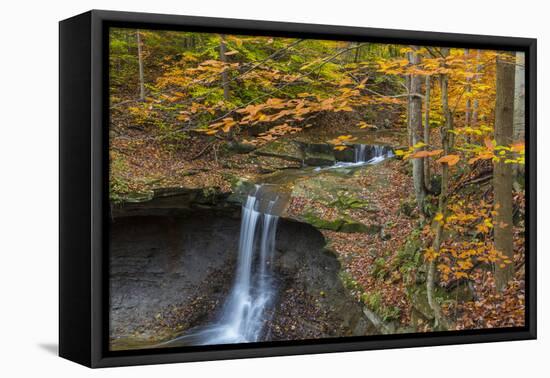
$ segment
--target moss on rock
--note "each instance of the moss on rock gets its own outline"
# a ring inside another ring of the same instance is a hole
[[[327,220],[320,217],[311,212],[307,212],[307,213],[303,215],[303,220],[306,222],[319,229],[331,230],[334,231],[350,233],[364,233],[375,234],[380,231],[380,226],[374,225],[366,225],[348,218],[339,218],[331,220]]]

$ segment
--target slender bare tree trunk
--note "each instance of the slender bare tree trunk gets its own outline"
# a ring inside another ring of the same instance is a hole
[[[466,79],[465,93],[466,97],[465,112],[465,127],[471,126],[471,106],[472,108],[471,99],[471,78],[468,76]],[[466,66],[468,67],[468,62],[470,53],[470,49],[464,49],[464,61]],[[467,140],[470,144],[470,137],[468,133]],[[468,73],[471,71],[467,67],[466,72]]]
[[[139,90],[140,96],[139,98],[142,102],[145,98],[144,74],[143,54],[142,47],[142,45],[141,35],[138,29],[136,32],[138,54],[139,80]]]
[[[230,96],[229,87],[228,73],[226,67],[224,67],[224,68],[221,75],[224,98],[225,100],[229,100]],[[225,35],[221,33],[220,38],[220,49],[219,47],[220,55],[220,60],[225,63],[227,62],[227,56],[225,55],[226,51]]]
[[[511,260],[513,260],[513,231],[512,224],[513,198],[512,194],[513,182],[512,165],[504,163],[504,159],[495,162],[493,177],[495,211],[494,233],[495,249]],[[515,77],[515,66],[509,62],[505,62],[502,57],[497,57],[497,72],[495,118],[495,138],[497,145],[510,145],[513,141],[514,99]],[[508,281],[513,277],[514,271],[513,264],[505,264],[497,263],[495,270],[495,282],[497,290],[502,291],[506,288]],[[502,54],[514,56],[514,53],[507,53]]]
[[[444,151],[444,155],[448,155],[451,151],[451,141],[449,137],[449,131],[453,128],[451,115],[448,103],[448,76],[445,74],[441,74],[440,77],[442,107],[444,118],[444,124],[441,131],[442,146]],[[427,277],[427,296],[428,302],[434,314],[436,328],[441,327],[445,329],[449,329],[449,324],[443,316],[439,305],[434,297],[434,291],[436,276],[436,258],[429,262]],[[441,171],[441,190],[438,201],[438,212],[444,215],[444,219],[447,210],[449,171],[447,164],[442,164]],[[436,228],[435,235],[432,247],[436,256],[439,254],[443,241],[444,231],[442,222],[436,222]],[[449,52],[449,48],[441,48],[442,55],[448,56]]]
[[[427,75],[425,78],[425,102],[424,125],[424,141],[428,146],[430,143],[430,107],[431,85],[431,76]],[[424,160],[424,183],[427,190],[431,190],[430,164],[429,157],[425,157]]]
[[[410,123],[412,139],[412,144],[415,145],[418,143],[423,142],[424,133],[422,121],[422,99],[418,96],[421,92],[421,77],[418,75],[411,75],[410,80],[410,93],[408,97],[410,102]],[[424,160],[421,158],[412,159],[413,175],[413,182],[417,204],[420,214],[424,214],[425,189],[424,178]],[[411,65],[416,66],[420,64],[420,57],[415,48],[413,49],[416,51],[409,53],[409,61]]]
[[[473,102],[473,107],[471,121],[472,126],[477,126],[478,121],[479,99],[475,98]],[[479,73],[481,70],[480,58],[481,52],[480,50],[477,50],[476,57],[476,72],[475,81],[479,81]]]
[[[525,53],[521,52],[516,52],[515,82],[514,105],[514,111],[513,142],[520,142],[525,141],[525,65]],[[513,167],[515,182],[519,175],[524,172],[524,165],[514,164],[514,169]],[[516,181],[513,185],[519,185]]]
[[[411,89],[411,75],[406,75],[405,80],[405,85],[408,93],[407,102],[407,108],[406,112],[407,118],[407,124],[408,142],[410,148],[413,144],[412,132],[411,121],[411,95],[410,97]]]
[[[515,80],[514,99],[514,133],[513,137],[514,141],[523,141],[525,137],[525,65],[525,53],[521,52],[516,52]]]
[[[359,42],[356,42],[356,44],[357,48],[355,50],[354,63],[357,63],[359,60],[361,47]]]
[[[411,85],[411,75],[407,74],[405,77],[405,84],[408,96],[407,97],[407,108],[406,112],[407,120],[407,125],[408,141],[409,147],[412,147],[413,143],[412,133],[411,120]],[[407,52],[406,56],[410,63],[410,57],[411,53]]]
[[[131,31],[129,29],[125,34],[125,38],[127,47],[127,51],[128,55],[131,55],[133,53],[132,50],[133,49],[131,41],[133,37],[133,35]]]

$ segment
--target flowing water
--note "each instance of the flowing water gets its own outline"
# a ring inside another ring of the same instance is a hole
[[[374,145],[370,146],[364,144],[354,145],[354,153],[355,163],[360,164],[375,164],[393,156],[393,152],[391,148],[387,146],[378,145]]]
[[[163,344],[162,346],[219,344],[254,342],[261,340],[265,332],[265,325],[268,320],[268,311],[274,301],[276,294],[275,284],[272,270],[278,218],[277,214],[280,210],[282,200],[276,192],[269,190],[267,186],[256,185],[254,192],[248,195],[247,199],[242,209],[236,277],[230,293],[224,304],[221,314],[214,324],[193,329],[182,336]]]
[[[337,162],[333,165],[328,167],[320,167],[316,168],[316,171],[324,170],[328,169],[347,168],[359,167],[360,166],[378,163],[394,156],[393,151],[389,146],[377,145],[356,144],[354,147],[354,162]]]

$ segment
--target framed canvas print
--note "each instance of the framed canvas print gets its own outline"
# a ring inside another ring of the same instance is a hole
[[[536,40],[530,39],[102,11],[92,11],[60,22],[60,356],[91,367],[97,367],[528,339],[536,338],[536,138]]]

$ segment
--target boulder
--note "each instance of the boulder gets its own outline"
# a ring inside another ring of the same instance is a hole
[[[317,153],[329,155],[334,155],[333,146],[330,144],[311,141],[304,139],[295,139],[295,141],[302,149],[306,153]]]
[[[343,162],[354,162],[355,160],[355,152],[353,147],[349,147],[343,150],[334,150],[335,159],[338,161]]]
[[[256,159],[256,163],[259,168],[261,173],[271,173],[282,170],[295,168],[301,168],[301,162],[291,160],[287,160],[283,158],[268,156],[258,156]]]
[[[244,143],[236,141],[232,141],[227,144],[227,149],[238,154],[246,154],[251,152],[255,150],[257,147],[252,144],[248,143]]]
[[[318,152],[314,152],[306,151],[305,156],[304,163],[309,166],[329,166],[335,164],[335,158],[333,154],[329,154]]]
[[[276,140],[265,145],[259,148],[252,153],[259,156],[267,156],[278,157],[287,160],[299,162],[303,162],[304,158],[304,154],[299,144],[292,141],[286,140]]]

